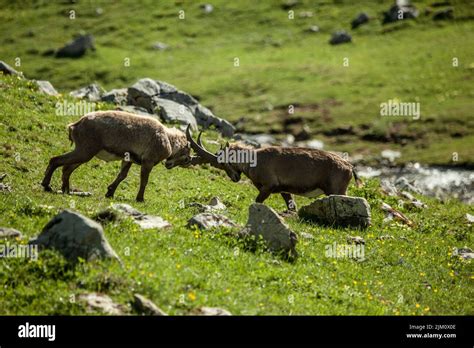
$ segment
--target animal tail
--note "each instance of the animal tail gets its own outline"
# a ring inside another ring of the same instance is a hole
[[[354,177],[356,183],[356,187],[361,188],[359,187],[363,187],[363,183],[359,176],[358,175],[355,169],[353,167],[352,172],[352,173]]]
[[[71,142],[71,146],[74,142],[72,135],[72,132],[76,123],[72,123],[68,125],[67,124],[68,134],[69,139]]]

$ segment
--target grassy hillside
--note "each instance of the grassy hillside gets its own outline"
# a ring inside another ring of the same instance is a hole
[[[127,304],[135,292],[145,295],[170,314],[183,315],[200,306],[217,306],[242,315],[328,315],[359,314],[410,315],[473,314],[473,264],[451,255],[454,247],[473,247],[472,226],[468,226],[464,216],[471,208],[454,200],[443,203],[426,197],[419,197],[430,207],[422,211],[410,210],[406,206],[398,207],[398,198],[382,196],[376,181],[368,181],[363,189],[350,185],[349,194],[366,198],[372,207],[373,225],[366,231],[322,227],[303,222],[295,217],[286,220],[299,236],[297,248],[300,256],[295,262],[288,262],[262,249],[252,252],[244,249],[240,243],[224,235],[224,231],[200,232],[185,227],[187,220],[197,211],[187,203],[195,202],[206,203],[213,196],[219,196],[228,207],[226,215],[242,225],[247,221],[247,210],[257,193],[247,180],[237,184],[231,182],[216,170],[203,168],[166,170],[161,164],[153,170],[147,190],[145,204],[133,202],[138,186],[139,174],[137,166],[133,166],[129,176],[119,188],[113,201],[104,198],[106,187],[118,172],[118,163],[106,163],[94,160],[74,171],[71,186],[92,192],[92,197],[79,197],[43,192],[39,184],[48,160],[52,156],[68,151],[70,147],[65,127],[73,118],[54,115],[56,98],[38,95],[31,83],[11,77],[0,77],[0,173],[8,173],[3,182],[12,186],[12,193],[0,193],[0,225],[20,229],[27,237],[21,243],[38,234],[51,217],[64,208],[73,208],[90,217],[113,202],[129,203],[141,211],[162,216],[173,224],[173,228],[165,231],[142,231],[128,221],[104,225],[106,237],[123,261],[124,267],[112,262],[82,263],[73,268],[57,253],[50,251],[41,253],[38,261],[22,259],[1,259],[0,264],[0,314],[86,314],[84,304],[70,302],[71,298],[85,292],[96,291],[108,294],[118,303]],[[365,240],[365,261],[359,262],[349,259],[333,259],[325,256],[325,247],[334,243],[345,244],[349,235],[361,235]],[[417,224],[411,228],[394,222],[383,223],[384,215],[380,208],[381,200],[397,208]],[[277,195],[265,202],[278,211],[285,210],[283,200]],[[52,182],[54,189],[59,188],[59,172]],[[309,199],[297,198],[297,205],[310,203]],[[311,234],[315,239],[306,239],[301,236],[302,231]],[[387,234],[394,239],[379,239]]]
[[[296,105],[294,117],[301,117],[309,127],[312,136],[325,142],[327,148],[372,156],[387,148],[402,150],[400,162],[413,161],[434,164],[472,165],[474,161],[473,68],[473,31],[474,2],[467,0],[450,0],[454,9],[455,21],[432,21],[432,13],[441,8],[429,6],[435,1],[412,1],[420,11],[420,18],[387,25],[381,25],[381,12],[387,10],[393,2],[388,0],[353,1],[349,0],[301,1],[293,9],[295,18],[290,20],[281,0],[261,1],[240,0],[236,1],[213,1],[214,11],[208,14],[203,13],[199,2],[191,1],[82,1],[72,4],[66,1],[23,1],[12,4],[6,1],[0,7],[0,58],[12,65],[20,58],[20,69],[30,78],[50,80],[63,93],[95,81],[108,89],[128,86],[141,77],[151,77],[169,82],[197,96],[219,116],[240,124],[241,130],[248,132],[272,132],[281,138],[288,105]],[[79,59],[59,59],[42,55],[48,49],[60,47],[81,31],[95,36],[97,50]],[[390,99],[420,103],[421,119],[380,117],[380,104]],[[328,45],[330,34],[337,29],[349,30],[353,37],[353,43],[336,46]],[[363,10],[373,17],[370,23],[355,30],[350,30],[350,21]],[[351,126],[353,130],[346,135],[331,136],[335,129]],[[159,40],[171,47],[164,51],[152,50],[151,46]],[[320,26],[320,32],[308,34],[307,30],[310,25]],[[458,153],[458,162],[452,163],[453,152]],[[453,58],[458,58],[459,65],[453,68]],[[185,19],[179,19],[179,11],[184,11]],[[235,57],[239,59],[239,67],[234,66]],[[76,19],[69,19],[73,9]],[[350,65],[343,66],[346,57]],[[131,66],[123,66],[126,59]]]

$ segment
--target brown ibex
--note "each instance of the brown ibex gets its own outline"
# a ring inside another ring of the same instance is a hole
[[[267,199],[271,193],[280,193],[286,204],[289,211],[296,211],[296,205],[291,194],[293,194],[314,198],[322,194],[331,195],[345,195],[350,181],[353,175],[357,185],[361,183],[351,164],[339,156],[326,151],[297,147],[285,147],[273,146],[255,149],[239,143],[228,144],[216,154],[211,153],[202,145],[200,132],[196,143],[192,138],[188,127],[186,134],[188,141],[197,155],[192,157],[191,164],[198,164],[207,163],[214,167],[225,170],[228,176],[235,182],[239,182],[242,172],[248,177],[259,191],[256,202],[261,203]],[[219,158],[223,151],[230,153],[244,153],[254,150],[255,166],[248,162],[243,163],[223,161]],[[184,160],[182,165],[189,166],[189,160]]]
[[[72,172],[78,167],[96,157],[106,161],[122,160],[121,169],[117,177],[108,187],[106,197],[113,197],[117,187],[126,177],[133,162],[141,166],[140,188],[135,200],[144,201],[144,193],[152,168],[161,161],[166,160],[165,166],[169,169],[176,166],[175,161],[184,166],[190,162],[190,148],[184,132],[173,128],[168,128],[152,117],[141,116],[121,111],[100,111],[87,114],[78,121],[68,126],[69,138],[75,145],[75,149],[63,155],[51,158],[43,179],[42,185],[46,191],[51,191],[50,183],[53,173],[58,167],[63,166],[62,181],[62,189],[63,193],[69,193],[69,179]]]

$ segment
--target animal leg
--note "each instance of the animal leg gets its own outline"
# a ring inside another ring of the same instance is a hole
[[[61,191],[66,194],[69,194],[70,190],[70,177],[72,173],[77,167],[81,165],[81,163],[75,163],[77,164],[65,165],[63,166],[62,179],[62,186]]]
[[[263,203],[270,195],[271,194],[270,191],[265,190],[261,189],[255,201],[258,203]]]
[[[105,197],[109,198],[113,197],[117,187],[127,176],[130,168],[132,164],[132,162],[128,161],[122,161],[121,164],[121,168],[119,173],[115,180],[108,186],[108,189],[106,194]]]
[[[144,194],[146,186],[148,182],[149,175],[154,166],[154,163],[148,161],[144,161],[143,163],[142,161],[141,169],[140,186],[136,199],[137,202],[143,202],[144,200]]]
[[[290,193],[282,192],[281,195],[285,202],[287,206],[289,212],[296,212],[297,208],[296,203],[293,198],[293,197]]]
[[[76,149],[70,152],[63,155],[54,157],[50,159],[48,166],[45,172],[45,175],[42,181],[41,185],[44,187],[45,191],[52,191],[50,184],[51,179],[54,172],[58,167],[71,164],[81,164],[87,162],[94,157],[97,151],[87,151],[89,152],[78,151],[76,147]]]

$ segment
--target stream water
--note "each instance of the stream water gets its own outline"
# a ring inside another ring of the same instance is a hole
[[[401,177],[405,178],[425,195],[439,198],[440,199],[457,198],[465,203],[472,205],[474,202],[473,190],[474,192],[474,170],[454,168],[435,167],[423,166],[418,163],[410,164],[403,167],[380,167],[380,168],[365,166],[357,166],[357,172],[362,177],[378,177],[381,179],[389,179],[392,183]]]

